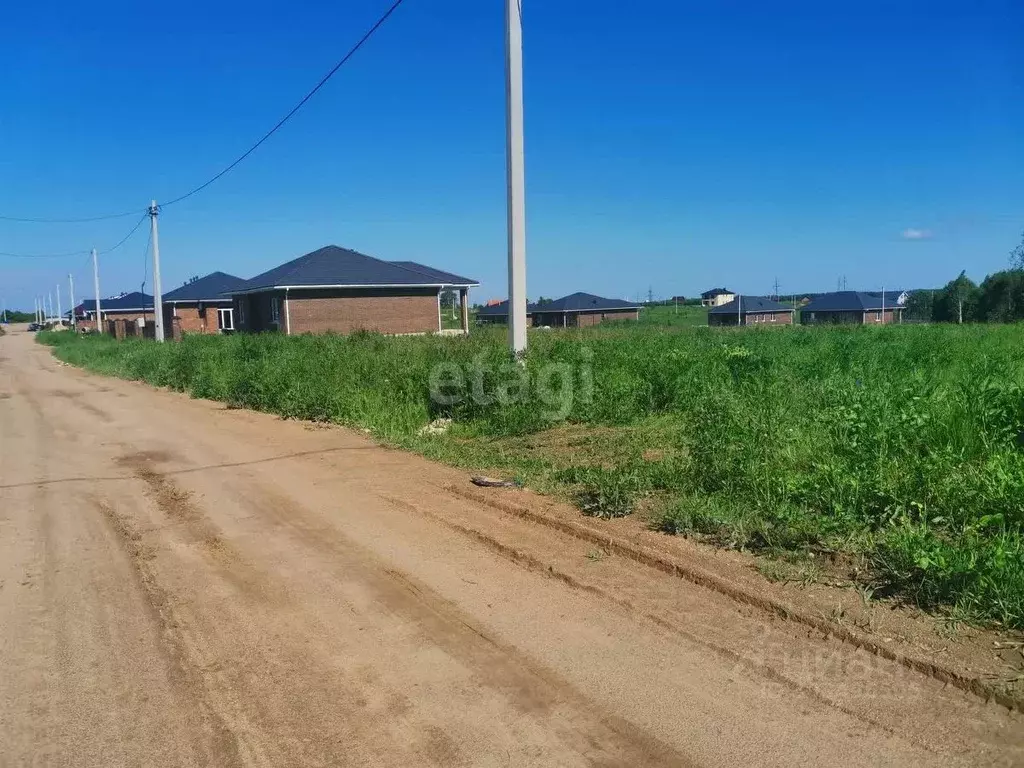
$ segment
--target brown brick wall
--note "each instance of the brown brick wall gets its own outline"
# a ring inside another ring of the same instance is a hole
[[[607,320],[638,320],[639,310],[618,310],[616,311],[611,311],[587,313],[575,313],[577,316],[577,326],[582,327],[593,326]]]
[[[289,323],[291,334],[332,332],[344,334],[361,329],[390,334],[436,332],[439,326],[437,289],[346,289],[326,291],[294,290],[288,292],[286,308],[284,291],[255,294],[235,297],[235,322],[238,329],[253,332],[272,330],[286,331]],[[273,323],[271,303],[275,298],[280,300],[280,327]],[[244,325],[240,322],[244,313]]]
[[[868,325],[881,324],[890,324],[898,322],[899,318],[895,310],[885,309],[883,318],[882,310],[874,311],[869,311],[864,313],[863,322]]]
[[[793,313],[787,312],[777,312],[773,313],[749,313],[745,315],[745,325],[766,325],[770,326],[789,325],[793,324]]]
[[[390,334],[438,331],[437,289],[402,290],[401,295],[379,291],[288,292],[288,318],[291,334],[328,332],[349,333],[360,328]]]
[[[747,326],[785,326],[794,324],[794,317],[792,312],[777,312],[773,313],[767,312],[752,312],[743,314],[743,324]],[[708,322],[710,326],[737,326],[737,313],[715,314],[708,313]]]
[[[899,312],[891,309],[885,309],[884,318],[878,317],[882,310],[864,312],[860,311],[838,312],[819,312],[813,313],[805,311],[801,313],[801,323],[806,324],[866,324],[870,325],[886,323],[886,324],[899,322]],[[810,314],[814,314],[813,319]]]
[[[554,327],[588,327],[596,325],[606,320],[638,320],[639,310],[612,310],[601,312],[572,312],[568,313],[554,312],[538,312],[533,317],[533,325],[539,327],[547,326]]]
[[[183,333],[202,333],[215,334],[220,332],[219,325],[218,308],[232,306],[228,304],[204,304],[201,310],[197,304],[174,304],[173,309],[173,316],[178,318]],[[167,326],[171,326],[168,321]]]

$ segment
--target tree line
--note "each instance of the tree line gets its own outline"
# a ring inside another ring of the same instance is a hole
[[[906,319],[925,321],[954,323],[983,322],[1003,323],[1024,320],[1024,236],[1022,242],[1010,253],[1010,268],[988,275],[979,285],[966,276],[965,270],[939,290],[930,291],[915,291],[907,300]]]

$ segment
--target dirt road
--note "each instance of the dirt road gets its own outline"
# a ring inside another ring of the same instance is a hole
[[[1020,716],[838,643],[831,643],[703,589],[450,492],[465,475],[374,444],[348,430],[316,428],[90,375],[58,363],[26,333],[10,333],[0,345],[0,766],[458,766],[1015,765],[1024,763],[1024,729]]]

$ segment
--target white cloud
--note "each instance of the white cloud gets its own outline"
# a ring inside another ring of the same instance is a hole
[[[917,228],[907,228],[901,233],[901,237],[905,240],[924,240],[931,239],[933,235],[931,231]]]

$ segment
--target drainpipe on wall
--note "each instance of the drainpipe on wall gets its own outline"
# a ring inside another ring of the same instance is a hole
[[[290,335],[290,305],[288,295],[289,288],[285,288],[285,297],[284,301],[285,307],[285,315],[286,335]]]

